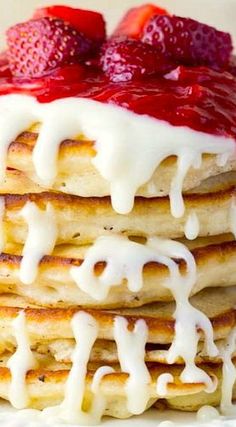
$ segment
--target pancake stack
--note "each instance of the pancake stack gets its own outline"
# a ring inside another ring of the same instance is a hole
[[[236,81],[230,73],[221,74],[201,68],[190,71],[182,67],[182,74],[186,73],[187,83],[157,76],[154,84],[165,87],[168,97],[175,91],[175,102],[182,104],[185,93],[190,119],[197,111],[207,131],[158,118],[159,98],[151,97],[149,82],[126,84],[109,86],[105,89],[112,94],[104,101],[97,87],[89,87],[95,80],[87,79],[77,95],[65,98],[59,96],[49,102],[39,102],[40,95],[17,90],[0,96],[0,350],[0,396],[17,409],[34,408],[33,416],[85,425],[97,424],[104,415],[123,418],[141,414],[150,408],[195,411],[206,405],[219,406],[223,414],[234,413],[233,401],[236,397],[236,186],[235,116],[229,114],[236,106],[231,90],[236,92]],[[142,110],[151,99],[156,102],[153,115]],[[131,87],[134,103],[127,106],[124,99]],[[208,108],[206,123],[199,112]],[[185,115],[176,108],[176,121]],[[213,78],[211,88],[203,86]],[[229,120],[232,134],[226,133]]]
[[[62,142],[59,150],[58,173],[54,186],[46,189],[35,182],[32,161],[32,154],[41,128],[33,127],[19,135],[8,147],[6,180],[1,188],[1,242],[3,250],[0,259],[0,320],[1,342],[0,395],[17,408],[28,408],[44,409],[43,414],[60,417],[64,420],[82,423],[95,422],[103,415],[125,418],[142,412],[151,406],[196,412],[202,405],[221,405],[223,413],[231,408],[231,400],[236,394],[229,373],[229,360],[235,356],[236,282],[235,204],[235,173],[236,161],[231,159],[222,167],[215,167],[214,155],[205,156],[200,170],[191,169],[186,176],[184,196],[185,214],[177,219],[171,214],[168,190],[175,168],[176,158],[168,157],[155,172],[156,188],[161,188],[164,196],[146,197],[148,184],[140,192],[141,196],[136,196],[133,209],[127,214],[118,214],[112,206],[106,186],[91,162],[96,152],[95,143],[81,138]]]

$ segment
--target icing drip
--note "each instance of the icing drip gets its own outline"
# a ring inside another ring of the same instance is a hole
[[[130,374],[125,387],[127,398],[127,409],[132,414],[139,414],[145,411],[148,402],[150,398],[150,384],[151,380],[149,372],[144,362],[145,356],[145,347],[148,336],[148,329],[144,320],[138,320],[135,324],[133,331],[128,331],[128,323],[125,318],[118,316],[115,318],[114,329],[114,336],[117,346],[118,357],[122,371]]]
[[[25,284],[30,284],[34,282],[37,276],[38,270],[38,265],[43,256],[51,254],[55,245],[57,237],[57,226],[55,220],[54,210],[51,204],[49,202],[44,211],[38,208],[36,204],[28,201],[20,213],[28,224],[28,232],[25,244],[23,250],[23,256],[20,267],[20,280]]]
[[[91,387],[92,392],[95,394],[99,392],[99,389],[100,383],[103,377],[109,374],[111,374],[115,372],[113,368],[109,366],[103,366],[99,368],[98,368],[94,375]]]
[[[118,235],[100,236],[93,245],[87,252],[83,264],[79,267],[72,267],[70,271],[73,278],[79,287],[93,298],[97,300],[104,300],[107,296],[111,287],[120,285],[125,278],[130,292],[137,292],[141,290],[143,285],[143,268],[145,264],[152,261],[166,265],[172,272],[175,275],[177,271],[177,265],[170,258],[163,255],[159,247],[163,241],[154,237],[147,240],[145,245],[131,241],[127,237]],[[100,276],[96,275],[94,270],[97,263],[105,260],[106,266],[103,272]],[[171,245],[173,241],[168,241]]]
[[[198,343],[200,336],[198,328],[204,333],[207,352],[212,358],[219,353],[214,343],[212,326],[208,318],[201,312],[193,307],[189,301],[192,289],[196,281],[196,267],[194,259],[190,251],[183,244],[170,240],[166,240],[155,237],[149,239],[145,245],[134,242],[123,236],[107,236],[98,239],[92,248],[88,251],[82,266],[72,268],[72,276],[80,288],[89,293],[95,299],[105,299],[111,286],[121,284],[123,279],[127,279],[129,289],[136,293],[143,285],[142,271],[145,264],[152,261],[162,263],[168,267],[170,274],[169,280],[164,285],[170,289],[176,302],[175,319],[175,336],[167,357],[168,363],[174,363],[177,358],[181,357],[185,363],[185,367],[181,375],[181,381],[186,382],[202,382],[206,384],[209,392],[215,389],[216,383],[201,369],[195,365]],[[172,258],[182,259],[186,261],[187,271],[185,276],[180,275],[178,264]],[[107,264],[101,276],[96,276],[94,270],[95,265],[104,260]],[[160,376],[159,383],[164,380]]]
[[[172,375],[167,373],[165,374],[163,374],[158,377],[156,387],[156,391],[159,397],[160,396],[167,396],[168,392],[167,389],[168,383],[173,383],[174,379]]]
[[[235,154],[235,144],[233,139],[207,134],[182,126],[173,126],[167,122],[144,115],[139,115],[120,107],[101,103],[90,99],[76,98],[66,98],[47,103],[40,104],[36,99],[30,96],[15,94],[1,96],[0,101],[0,155],[0,177],[4,177],[7,150],[11,142],[22,132],[35,122],[40,122],[42,126],[33,153],[33,161],[37,178],[42,184],[51,187],[57,175],[57,160],[60,143],[65,139],[74,137],[79,134],[83,134],[92,141],[96,141],[97,154],[91,161],[105,180],[109,182],[113,208],[119,213],[125,214],[131,211],[133,207],[135,194],[140,187],[151,179],[154,172],[160,163],[170,156],[177,156],[177,172],[171,183],[170,196],[171,213],[176,217],[181,217],[184,213],[184,205],[182,195],[183,182],[188,171],[192,167],[199,167],[201,163],[201,158],[204,153],[217,155],[218,161],[224,161]]]
[[[231,227],[231,231],[235,238],[236,238],[236,206],[235,197],[233,197],[230,209],[230,219],[229,217]]]
[[[76,346],[72,355],[72,366],[65,387],[65,396],[63,401],[59,406],[48,408],[43,411],[43,415],[52,420],[55,421],[59,419],[71,423],[76,423],[84,425],[94,425],[99,422],[105,408],[105,401],[103,397],[97,394],[93,401],[90,410],[86,412],[83,409],[83,403],[85,391],[87,367],[90,356],[91,350],[98,335],[98,325],[94,318],[90,315],[84,312],[77,312],[72,319],[71,325],[76,342]]]
[[[0,252],[2,252],[4,248],[5,244],[5,240],[4,231],[3,222],[5,210],[5,204],[4,197],[0,197],[0,224],[1,222],[0,229]]]
[[[192,212],[188,217],[185,226],[185,237],[189,240],[194,240],[198,237],[200,229],[200,226],[198,218],[196,213],[194,212]]]
[[[213,357],[218,354],[218,350],[214,343],[212,326],[206,315],[192,306],[189,300],[193,286],[196,280],[196,267],[194,259],[189,250],[182,243],[171,241],[161,240],[162,244],[159,243],[159,250],[164,255],[185,260],[187,267],[187,273],[184,277],[180,275],[178,268],[175,273],[171,275],[169,280],[164,285],[171,291],[176,302],[176,307],[174,315],[175,319],[175,335],[171,346],[167,353],[167,363],[173,364],[178,357],[182,358],[186,366],[180,376],[182,382],[189,383],[205,383],[207,387],[205,391],[212,392],[216,389],[216,381],[214,381],[201,369],[196,366],[195,361],[198,343],[200,336],[197,327],[204,333],[207,354]],[[163,381],[160,375],[158,382]]]
[[[20,409],[27,407],[29,403],[29,397],[25,381],[26,373],[31,369],[37,369],[37,362],[34,357],[30,347],[30,344],[27,332],[25,314],[22,310],[13,322],[12,324],[15,338],[17,344],[17,348],[14,354],[10,358],[7,363],[7,367],[10,369],[12,378],[11,381],[9,393],[9,399],[11,403],[15,408]]]
[[[222,359],[223,363],[222,381],[221,394],[222,392],[221,403],[220,408],[222,413],[226,415],[236,415],[236,406],[232,404],[232,399],[233,389],[236,379],[236,368],[232,360],[232,356],[235,351],[236,347],[236,326],[230,334],[225,345],[222,345],[220,349],[220,355]]]

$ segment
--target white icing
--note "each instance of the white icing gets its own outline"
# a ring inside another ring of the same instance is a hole
[[[174,315],[175,319],[175,335],[172,344],[167,353],[167,362],[172,365],[179,357],[183,359],[185,367],[179,378],[185,383],[206,383],[206,392],[211,392],[215,390],[217,384],[215,379],[211,379],[206,372],[196,366],[195,359],[197,352],[198,343],[200,336],[196,328],[200,328],[204,334],[207,354],[213,357],[218,354],[218,350],[214,343],[213,332],[212,326],[206,315],[192,306],[189,300],[193,286],[196,281],[196,267],[194,259],[190,251],[182,244],[178,242],[162,240],[162,245],[159,244],[159,249],[162,254],[168,257],[169,256],[185,260],[187,267],[187,273],[184,277],[180,275],[178,268],[175,273],[171,275],[169,280],[164,285],[171,291],[176,302],[176,307]]]
[[[159,397],[160,396],[167,396],[168,392],[167,387],[169,383],[173,383],[174,379],[172,375],[167,373],[165,374],[163,374],[158,377],[156,385],[156,391]]]
[[[9,393],[9,399],[11,403],[15,408],[20,409],[27,407],[29,403],[29,397],[25,380],[26,375],[29,370],[37,368],[38,364],[32,353],[28,336],[25,315],[25,314],[22,310],[14,320],[13,319],[12,325],[17,345],[17,348],[15,352],[10,358],[7,363],[7,367],[10,369],[11,375],[11,381]]]
[[[206,153],[218,155],[218,161],[224,161],[235,153],[235,144],[233,139],[217,136],[195,131],[187,127],[175,127],[167,122],[155,119],[146,115],[139,115],[120,107],[108,104],[104,104],[90,99],[74,98],[66,98],[47,103],[39,103],[34,97],[18,94],[0,96],[0,160],[0,177],[4,177],[6,162],[6,152],[11,142],[23,131],[36,122],[42,123],[39,136],[33,152],[33,162],[38,179],[45,185],[51,187],[57,175],[57,158],[60,143],[67,138],[72,138],[79,134],[83,134],[91,140],[96,141],[97,154],[91,161],[100,173],[109,183],[113,207],[117,212],[125,214],[132,210],[135,196],[139,187],[148,182],[158,166],[163,160],[172,155],[178,158],[176,175],[172,180],[170,192],[170,202],[172,214],[176,217],[181,217],[184,212],[184,205],[182,195],[183,182],[187,172],[192,167],[200,167],[202,154]]]
[[[85,258],[82,265],[78,267],[72,267],[70,271],[71,275],[81,290],[87,293],[93,298],[97,300],[104,300],[107,296],[111,287],[116,286],[121,284],[123,279],[126,279],[128,288],[132,292],[137,292],[141,290],[143,286],[143,269],[144,265],[151,261],[160,263],[166,265],[170,270],[172,267],[172,273],[175,274],[174,267],[177,271],[177,265],[170,258],[163,255],[160,248],[163,241],[155,237],[148,239],[145,245],[129,240],[126,236],[118,235],[111,235],[99,237],[85,255]],[[106,266],[103,272],[100,276],[96,275],[94,270],[97,263],[105,260]],[[173,243],[170,239],[170,245]]]
[[[109,366],[103,366],[99,368],[98,368],[94,375],[93,380],[91,385],[91,389],[94,394],[98,393],[99,391],[99,389],[100,383],[103,377],[107,375],[115,372],[113,368]]]
[[[208,354],[213,357],[219,353],[214,343],[212,326],[208,318],[201,312],[193,307],[189,301],[192,289],[196,281],[196,267],[194,259],[190,251],[183,244],[170,240],[153,237],[148,239],[145,245],[131,241],[125,236],[113,236],[100,237],[86,254],[83,264],[79,267],[72,267],[71,273],[78,286],[94,298],[100,300],[106,298],[110,287],[122,283],[122,279],[127,279],[129,289],[135,293],[143,287],[142,271],[145,264],[151,261],[155,261],[165,265],[169,268],[170,278],[164,285],[170,289],[176,302],[175,319],[175,336],[167,357],[168,363],[174,363],[178,356],[182,358],[186,365],[180,377],[183,382],[202,382],[206,384],[208,393],[216,388],[216,381],[211,379],[204,371],[195,365],[198,343],[200,336],[197,328],[201,329],[204,334],[206,347]],[[181,275],[177,264],[172,258],[182,259],[186,261],[187,271],[185,276]],[[101,261],[105,261],[107,264],[103,272],[99,277],[95,275],[94,266]]]
[[[191,212],[193,213],[190,213],[187,219],[184,232],[185,232],[185,237],[189,240],[194,240],[198,237],[200,229],[200,226],[198,218],[196,212]]]
[[[144,361],[145,357],[145,347],[148,336],[148,329],[144,320],[138,320],[135,324],[133,331],[128,330],[128,322],[124,317],[116,316],[114,324],[114,338],[116,342],[119,361],[122,371],[128,373],[129,377],[126,383],[125,387],[127,398],[127,409],[132,414],[139,414],[145,411],[148,402],[150,398],[150,388],[151,378]]]
[[[200,408],[197,413],[197,420],[202,422],[214,420],[220,418],[220,415],[217,409],[212,406],[206,405]]]
[[[72,366],[65,387],[65,396],[63,402],[58,406],[45,409],[43,412],[44,417],[53,421],[60,420],[71,423],[76,423],[84,425],[94,425],[99,422],[105,408],[105,399],[100,394],[96,395],[92,403],[90,411],[84,412],[82,407],[85,393],[87,367],[93,345],[97,338],[98,334],[98,326],[96,320],[90,315],[82,311],[75,314],[72,319],[71,324],[76,343],[76,345],[72,355]]]
[[[30,284],[34,282],[37,276],[38,270],[38,265],[41,259],[45,255],[50,255],[54,248],[57,237],[57,225],[55,219],[54,208],[49,202],[44,210],[39,209],[35,203],[28,201],[19,214],[24,218],[27,223],[28,228],[28,232],[25,244],[23,250],[23,256],[20,267],[20,280],[25,284]]]
[[[220,355],[222,359],[223,363],[222,373],[221,400],[220,408],[222,413],[226,415],[236,415],[236,405],[233,405],[232,401],[233,389],[236,379],[236,368],[232,360],[232,356],[236,349],[236,326],[231,332],[227,339],[226,344],[222,345],[220,349]]]
[[[231,203],[229,216],[230,226],[231,231],[235,238],[236,238],[236,207],[235,196],[234,196]]]
[[[4,197],[0,197],[0,252],[2,252],[4,248],[5,244],[5,240],[4,229],[3,223],[5,210],[5,202]]]

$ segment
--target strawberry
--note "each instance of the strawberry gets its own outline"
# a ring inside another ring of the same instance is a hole
[[[207,65],[215,67],[219,67],[223,66],[229,62],[230,55],[232,51],[232,40],[230,34],[216,30],[215,28],[206,25],[192,19],[175,16],[153,16],[146,24],[143,31],[142,41],[157,47],[162,54],[181,64],[192,65]]]
[[[232,55],[229,62],[227,69],[227,71],[231,73],[232,75],[236,76],[236,56],[234,55]]]
[[[111,81],[116,82],[127,81],[137,79],[155,74],[163,74],[169,71],[173,68],[172,64],[163,57],[156,48],[143,43],[138,40],[122,38],[113,38],[105,44],[102,49],[101,61],[101,65],[104,71]]]
[[[5,51],[0,53],[0,78],[3,77],[9,77],[11,76],[11,72],[9,67],[9,63],[6,52]]]
[[[169,14],[166,10],[158,7],[152,4],[146,4],[139,7],[132,8],[127,12],[118,25],[113,34],[115,36],[126,36],[132,38],[141,38],[143,29],[147,21],[149,21],[152,16],[158,15]]]
[[[56,68],[71,63],[75,63],[86,57],[91,48],[91,42],[87,39],[79,32],[71,28],[62,20],[45,17],[40,19],[28,21],[24,23],[18,24],[8,29],[7,33],[8,55],[11,71],[14,76],[35,77],[40,77],[49,73]]]
[[[50,17],[62,19],[79,32],[83,33],[87,38],[93,40],[97,43],[101,44],[106,38],[106,33],[105,22],[102,14],[92,11],[74,8],[68,6],[52,5],[54,6],[45,7],[37,9],[36,10],[33,16],[34,19],[37,19],[45,17]]]

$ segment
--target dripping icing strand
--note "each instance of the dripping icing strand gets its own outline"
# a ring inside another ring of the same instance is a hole
[[[27,407],[29,403],[29,397],[27,389],[25,380],[26,374],[30,369],[36,369],[38,365],[36,360],[34,357],[30,347],[29,337],[28,336],[25,314],[22,310],[14,320],[13,319],[12,325],[17,346],[15,353],[11,356],[7,363],[7,367],[10,369],[11,375],[11,381],[9,393],[9,399],[11,403],[15,408],[20,409]]]
[[[27,202],[21,211],[20,214],[26,221],[28,228],[28,232],[25,244],[23,250],[23,256],[20,267],[20,280],[25,284],[32,284],[36,279],[38,271],[38,265],[43,256],[52,254],[57,238],[57,227],[55,217],[54,209],[52,205],[48,203],[45,210],[40,210],[34,202]]]
[[[198,236],[200,231],[200,227],[199,220],[197,216],[196,212],[191,212],[188,217],[185,226],[185,231],[184,229],[185,235],[185,237],[189,240],[195,240]]]
[[[92,141],[96,141],[97,154],[91,161],[105,180],[109,182],[113,208],[119,213],[125,214],[131,211],[133,207],[135,194],[140,187],[149,181],[160,163],[169,156],[177,156],[177,172],[171,183],[170,194],[171,213],[176,217],[181,217],[184,213],[184,205],[182,195],[183,182],[188,171],[191,167],[200,168],[202,155],[205,153],[218,155],[216,161],[224,162],[235,154],[235,144],[233,139],[202,133],[186,127],[174,126],[166,122],[147,116],[138,115],[121,107],[104,104],[90,99],[74,98],[61,99],[48,103],[41,104],[34,98],[30,96],[13,94],[0,97],[0,132],[1,136],[0,145],[0,177],[4,177],[6,162],[6,153],[11,142],[22,132],[29,128],[33,123],[41,122],[41,129],[33,153],[33,160],[35,171],[39,181],[46,187],[51,187],[57,175],[57,160],[60,143],[67,138],[72,138],[79,134],[83,134]],[[145,152],[145,163],[143,154]]]
[[[87,368],[92,348],[98,336],[98,326],[96,320],[90,315],[84,312],[80,311],[73,316],[71,323],[73,333],[76,343],[72,356],[72,366],[66,383],[64,400],[59,406],[47,408],[43,412],[42,414],[53,421],[60,420],[71,423],[77,423],[83,425],[94,425],[98,424],[105,409],[106,400],[100,393],[95,395],[91,405],[90,410],[85,412],[83,409],[83,405],[86,386],[86,380]]]
[[[116,316],[114,324],[114,338],[116,342],[119,361],[122,371],[130,374],[125,387],[127,398],[127,409],[132,414],[140,414],[144,412],[147,407],[148,402],[150,398],[150,388],[151,378],[145,363],[145,347],[148,337],[148,329],[144,320],[138,320],[135,324],[133,331],[128,331],[128,322],[124,317]]]
[[[167,373],[165,374],[161,374],[157,379],[156,387],[156,391],[158,396],[164,397],[168,395],[168,384],[174,382],[174,379],[172,375]]]
[[[178,275],[176,264],[168,257],[162,254],[159,248],[163,241],[155,237],[148,239],[145,245],[130,240],[126,236],[114,235],[99,237],[87,252],[82,265],[78,267],[72,267],[70,271],[72,277],[75,281],[79,288],[88,294],[93,298],[100,301],[106,298],[112,286],[121,285],[123,280],[126,279],[128,288],[131,292],[137,292],[141,290],[143,286],[143,269],[144,265],[150,262],[156,262],[165,265],[169,269],[171,274]],[[95,267],[97,263],[105,260],[106,266],[102,274],[98,277],[95,273]]]
[[[176,303],[176,308],[174,313],[175,323],[175,334],[171,345],[167,353],[167,364],[173,364],[179,357],[185,362],[185,367],[180,377],[181,381],[185,383],[205,383],[207,392],[213,392],[217,385],[216,380],[209,377],[203,370],[196,366],[195,361],[200,334],[199,335],[198,328],[204,333],[206,350],[208,355],[213,357],[218,354],[218,350],[214,342],[213,329],[208,317],[204,313],[192,306],[189,300],[193,286],[196,281],[196,265],[193,257],[190,251],[182,244],[178,242],[154,238],[154,245],[158,244],[158,248],[161,254],[168,257],[172,257],[178,259],[184,259],[187,266],[187,274],[183,277],[180,273],[176,263],[173,271],[176,273],[170,275],[169,279],[164,285],[171,291]],[[162,381],[161,375],[158,380],[158,384]]]
[[[236,326],[231,332],[225,344],[222,345],[220,349],[220,355],[222,359],[223,363],[222,374],[222,381],[221,392],[222,394],[220,408],[222,413],[226,415],[236,415],[236,405],[233,405],[232,402],[233,389],[236,379],[236,368],[232,360],[232,356],[236,349]]]

